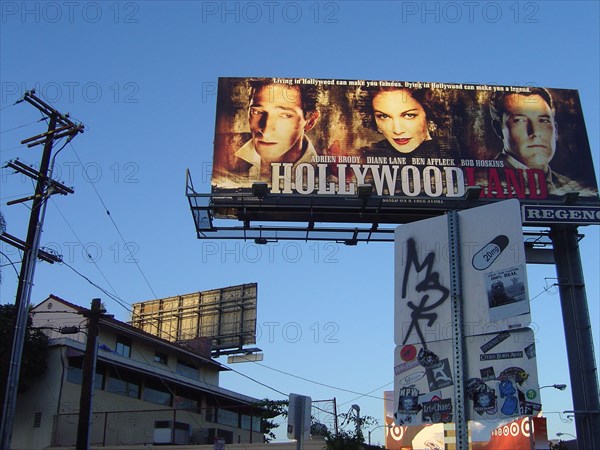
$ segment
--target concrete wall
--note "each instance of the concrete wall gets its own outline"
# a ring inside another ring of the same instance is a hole
[[[63,373],[63,367],[61,357],[61,350],[57,348],[49,348],[46,373],[38,379],[30,389],[18,396],[11,446],[15,449],[29,449],[44,448],[51,445],[51,438],[53,429],[54,417],[58,410],[60,401],[60,386]],[[39,418],[39,426],[33,426],[37,413]],[[23,355],[24,359],[28,355]]]

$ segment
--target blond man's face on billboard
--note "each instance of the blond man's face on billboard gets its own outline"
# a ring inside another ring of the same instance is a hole
[[[257,152],[265,162],[295,162],[302,156],[304,132],[313,127],[316,120],[312,118],[307,119],[303,110],[299,89],[287,85],[273,84],[263,86],[254,91],[250,103],[248,112],[253,144]]]
[[[545,100],[539,95],[532,95],[528,96],[517,94],[511,94],[504,97],[504,111],[502,119],[502,128],[504,148],[524,164],[530,168],[540,169],[544,171],[548,171],[548,164],[553,157],[556,149],[557,130],[553,111]]]

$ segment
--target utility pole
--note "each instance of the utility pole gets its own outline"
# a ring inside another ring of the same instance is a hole
[[[87,450],[89,445],[89,432],[92,409],[92,402],[97,354],[97,339],[99,327],[99,322],[101,315],[107,311],[101,307],[101,300],[98,298],[93,298],[91,306],[91,311],[88,313],[83,313],[84,317],[88,317],[86,348],[83,361],[82,376],[82,382],[80,398],[76,450]]]
[[[10,363],[6,383],[5,398],[3,406],[0,433],[0,450],[9,450],[11,444],[23,347],[25,337],[35,266],[37,260],[47,201],[48,197],[54,193],[73,193],[73,190],[51,179],[54,160],[51,156],[54,143],[58,140],[66,137],[68,142],[84,129],[83,125],[72,122],[67,115],[62,114],[35,96],[35,91],[27,91],[22,99],[35,107],[48,117],[49,121],[48,128],[46,132],[21,141],[30,148],[39,145],[44,145],[39,172],[17,161],[12,162],[7,165],[37,181],[34,195],[7,203],[10,205],[32,200],[31,212],[26,240],[23,247],[23,256],[15,304],[16,308],[16,315]]]
[[[600,449],[600,402],[597,367],[595,363],[592,333],[583,273],[578,244],[577,227],[569,225],[552,225],[550,234],[553,244],[563,320],[574,410],[578,450]]]

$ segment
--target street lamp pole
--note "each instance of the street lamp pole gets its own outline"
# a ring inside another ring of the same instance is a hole
[[[560,437],[564,435],[570,436],[574,438],[575,439],[577,439],[575,435],[568,433],[561,432],[557,432],[556,435],[558,437]]]
[[[541,389],[550,387],[554,388],[558,390],[564,391],[566,389],[567,385],[565,384],[554,384],[552,385],[548,385],[542,386],[538,389],[542,390]]]
[[[371,432],[379,428],[390,428],[394,425],[386,424],[384,425],[379,425],[369,430],[368,435],[368,444],[370,447],[371,443]]]
[[[351,407],[356,413],[356,436],[357,440],[361,440],[361,424],[360,413],[360,409],[359,405],[355,404],[354,403]]]

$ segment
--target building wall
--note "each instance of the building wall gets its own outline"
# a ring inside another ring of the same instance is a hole
[[[156,351],[167,353],[166,350],[161,349],[154,346],[150,343],[140,340],[133,340],[130,359],[153,367],[159,370],[166,370],[173,373],[177,373],[177,361],[179,358],[173,354],[169,354],[167,364],[158,363],[154,361]],[[219,381],[219,371],[214,368],[206,366],[202,366],[198,368],[198,375],[192,379],[200,380],[212,385],[218,385]],[[115,351],[118,335],[111,330],[101,330],[99,334],[98,341],[100,346],[104,345]]]
[[[69,350],[64,346],[57,346],[49,348],[48,369],[44,376],[27,392],[19,396],[18,406],[12,443],[13,449],[41,449],[50,446],[73,446],[76,442],[81,385],[68,380]],[[202,440],[209,428],[217,428],[233,432],[235,442],[250,442],[250,431],[206,421],[206,401],[201,401],[197,412],[171,409],[167,406],[98,389],[94,389],[90,437],[90,445],[119,445],[150,444],[154,443],[154,430],[156,421],[182,422],[190,425],[190,434]],[[255,432],[252,437],[252,441],[261,443],[263,435]],[[38,427],[33,427],[36,413],[41,414]]]
[[[12,438],[12,449],[31,449],[44,448],[51,445],[51,439],[54,421],[54,417],[59,410],[60,396],[60,386],[63,374],[63,367],[61,357],[61,352],[59,348],[50,348],[47,361],[48,365],[47,370],[29,390],[19,395],[18,398]],[[34,426],[35,418],[38,413],[39,426]],[[27,354],[22,356],[26,358]]]
[[[68,376],[70,358],[81,361],[84,352],[86,335],[83,331],[75,334],[63,335],[57,330],[66,326],[86,327],[84,318],[73,308],[50,297],[34,308],[34,326],[45,328],[45,332],[53,339],[49,348],[48,369],[40,381],[27,392],[19,396],[12,445],[14,449],[40,449],[52,446],[73,446],[76,441],[81,384],[70,381]],[[207,435],[207,429],[216,428],[233,432],[233,442],[262,442],[262,434],[242,429],[206,421],[207,396],[200,393],[197,411],[173,410],[170,405],[163,405],[111,392],[104,389],[94,389],[92,423],[90,434],[90,444],[95,445],[153,444],[155,421],[179,422],[189,424],[191,435],[200,440]],[[131,338],[131,353],[129,357],[116,354],[118,332],[107,325],[100,329],[98,338],[99,352],[99,365],[107,370],[125,371],[124,365],[141,380],[156,376],[182,380],[194,386],[193,380],[198,382],[197,389],[202,390],[202,385],[218,386],[219,372],[216,367],[201,364],[196,371],[178,367],[178,358],[185,360],[185,355],[171,353],[168,346],[155,346],[143,336],[137,338],[124,331],[123,336]],[[167,354],[167,365],[155,361],[156,350]],[[118,362],[112,365],[107,360]],[[189,361],[196,362],[192,356]]]

